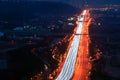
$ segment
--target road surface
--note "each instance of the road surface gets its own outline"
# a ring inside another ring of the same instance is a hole
[[[89,62],[89,57],[88,59],[89,51],[89,32],[88,28],[91,21],[89,10],[87,10],[86,13],[85,20],[83,21],[85,21],[83,25],[84,26],[82,30],[82,33],[80,41],[79,49],[78,50],[78,54],[75,67],[74,76],[73,75],[72,80],[89,80],[90,71],[89,73],[91,66],[91,64]]]
[[[70,80],[72,77],[74,73],[74,71],[76,60],[79,47],[80,40],[81,36],[80,34],[82,33],[82,29],[84,21],[85,16],[86,14],[86,10],[84,10],[81,15],[80,17],[79,15],[78,23],[78,27],[75,34],[72,42],[70,48],[68,52],[68,54],[65,61],[62,69],[60,73],[56,79],[57,80]]]

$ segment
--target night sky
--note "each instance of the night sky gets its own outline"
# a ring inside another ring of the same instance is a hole
[[[62,2],[70,4],[76,6],[82,5],[84,2],[88,2],[86,3],[91,6],[91,5],[94,6],[108,4],[120,4],[120,0],[0,0],[3,1],[49,1]]]

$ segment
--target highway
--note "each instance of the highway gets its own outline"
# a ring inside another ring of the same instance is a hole
[[[78,54],[75,66],[74,77],[73,75],[72,80],[89,80],[89,77],[91,73],[90,71],[91,67],[91,64],[89,62],[89,57],[88,59],[89,53],[89,26],[91,22],[91,20],[89,10],[87,10],[86,15],[84,19],[85,23],[84,21],[83,27],[84,26],[82,30],[82,35],[81,36],[80,43],[78,51]],[[85,34],[87,35],[84,35]]]
[[[80,16],[77,18],[79,18],[78,21],[78,27],[75,34],[72,42],[70,48],[68,52],[68,54],[65,61],[62,69],[60,73],[56,79],[57,80],[70,80],[72,77],[74,73],[75,66],[76,60],[78,53],[79,49],[78,51],[80,42],[81,35],[80,35],[82,32],[83,24],[86,13],[86,10],[84,10]]]

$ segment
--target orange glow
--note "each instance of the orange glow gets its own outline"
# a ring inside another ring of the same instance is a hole
[[[88,60],[89,50],[89,26],[91,22],[91,20],[89,10],[86,10],[86,14],[83,26],[82,33],[83,35],[81,35],[80,43],[79,47],[78,54],[75,67],[74,72],[74,76],[73,74],[72,80],[89,80],[90,71],[89,73],[89,71],[91,67],[91,64],[89,64],[89,58]],[[85,33],[87,35],[84,35]]]

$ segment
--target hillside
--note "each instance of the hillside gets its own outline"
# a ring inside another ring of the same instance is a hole
[[[78,9],[75,8],[67,4],[54,2],[19,2],[21,3],[13,2],[1,2],[0,5],[0,18],[3,18],[1,17],[6,18],[4,17],[9,18],[9,17],[12,18],[10,17],[14,18],[12,17],[21,18],[28,18],[33,17],[48,16],[58,16],[67,15],[71,15],[76,13]]]

